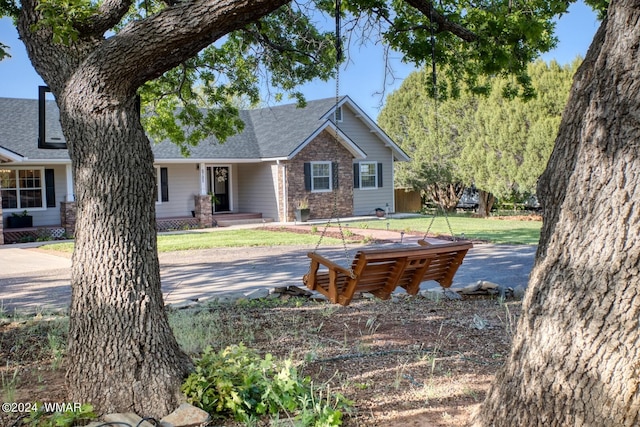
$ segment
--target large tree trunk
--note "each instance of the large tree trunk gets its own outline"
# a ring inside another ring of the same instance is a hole
[[[105,39],[104,33],[120,22],[132,1],[102,2],[95,14],[77,25],[81,34],[69,45],[54,43],[51,28],[35,26],[41,19],[36,0],[22,0],[17,28],[34,66],[55,95],[61,114],[61,122],[72,162],[77,209],[76,240],[73,259],[67,379],[71,401],[92,403],[101,412],[132,411],[144,416],[162,417],[174,409],[180,401],[179,387],[192,362],[181,352],[169,327],[162,299],[156,241],[155,216],[154,167],[150,143],[142,128],[135,96],[138,87],[184,61],[229,32],[241,28],[285,4],[286,0],[239,0],[235,1],[203,0],[183,2],[125,26],[119,34]]]
[[[70,388],[69,400],[96,403],[102,411],[129,410],[147,416],[162,417],[177,407],[180,399],[179,387],[190,366],[190,360],[180,350],[169,327],[161,292],[155,228],[155,202],[153,157],[149,142],[140,124],[135,99],[131,98],[128,103],[88,114],[94,102],[77,96],[73,99],[61,98],[61,121],[69,139],[76,187],[77,219],[72,274],[72,302],[70,310],[70,322],[67,377]]]
[[[484,218],[489,216],[492,208],[495,202],[495,197],[492,193],[482,190],[478,190],[478,208],[477,215]]]
[[[464,190],[465,186],[459,182],[454,183],[435,183],[428,186],[426,192],[432,200],[438,204],[443,209],[448,212],[454,212],[457,204]]]
[[[638,47],[640,43],[640,2],[636,0],[614,1],[576,77],[552,156],[539,185],[545,219],[541,240],[509,361],[499,372],[473,425],[481,426],[640,426],[640,77],[640,61]]]

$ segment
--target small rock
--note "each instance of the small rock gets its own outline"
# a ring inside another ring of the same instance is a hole
[[[448,289],[445,289],[444,294],[444,298],[448,299],[449,300],[461,300],[463,299],[461,295],[460,295],[456,292],[454,292]]]
[[[182,301],[182,302],[167,304],[166,307],[169,310],[179,310],[188,309],[193,307],[197,305],[192,301]]]
[[[260,288],[249,292],[244,295],[247,299],[251,300],[260,299],[268,297],[270,293],[269,289],[265,288]]]
[[[505,297],[509,295],[512,290],[511,288],[507,288],[495,283],[481,280],[467,286],[460,290],[460,293],[467,295],[500,295]]]
[[[367,292],[363,292],[358,295],[362,298],[372,300],[377,298],[371,293]],[[354,294],[354,298],[355,300],[355,296]]]
[[[309,297],[310,300],[318,302],[327,302],[328,300],[328,299],[325,295],[318,293],[316,293]]]
[[[481,287],[482,290],[490,294],[496,294],[498,293],[501,286],[495,283],[487,281],[482,281],[478,283],[480,283]]]
[[[160,420],[160,425],[163,427],[198,427],[204,425],[210,421],[210,415],[205,411],[187,403],[183,403],[173,412]]]
[[[237,301],[241,299],[245,299],[246,298],[244,294],[244,293],[237,292],[235,293],[228,293],[217,296],[216,300],[220,303],[232,303]]]
[[[473,322],[472,325],[475,329],[482,330],[490,327],[489,322],[485,319],[476,314],[475,314],[473,318]]]
[[[460,293],[467,295],[474,294],[481,290],[482,288],[482,281],[477,281],[476,283],[468,285],[460,290]]]
[[[520,286],[517,286],[513,291],[513,296],[517,299],[519,300],[523,298],[525,293],[525,291],[524,287]]]
[[[286,293],[297,296],[303,296],[308,297],[312,295],[312,292],[309,291],[301,288],[297,286],[291,285],[286,289]]]
[[[141,422],[142,418],[134,413],[115,413],[111,414],[103,415],[103,421],[106,423],[118,424],[135,426],[144,427],[153,427],[153,425],[147,421]]]

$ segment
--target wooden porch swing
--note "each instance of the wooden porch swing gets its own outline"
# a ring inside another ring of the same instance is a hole
[[[348,306],[357,292],[368,292],[381,299],[389,299],[392,292],[401,286],[409,295],[416,295],[423,281],[434,280],[444,288],[450,287],[454,277],[467,252],[473,245],[468,241],[457,241],[441,244],[431,244],[426,241],[426,237],[419,241],[419,245],[404,248],[368,249],[358,251],[351,262],[350,268],[346,268],[316,253],[331,220],[329,219],[322,232],[315,251],[307,253],[311,263],[308,273],[303,277],[303,281],[308,288],[326,296],[330,302]],[[336,94],[336,109],[339,102],[339,64],[341,60],[340,21],[340,0],[336,0],[336,41],[337,63]],[[337,194],[334,193],[334,205],[332,215],[337,221],[345,252],[348,261],[345,238],[337,213]],[[434,87],[435,85],[435,61],[434,63]],[[432,44],[434,42],[432,31]]]
[[[330,302],[348,306],[356,292],[368,292],[383,300],[389,299],[398,286],[404,288],[409,295],[416,295],[423,281],[434,280],[444,288],[450,287],[454,277],[467,252],[473,246],[471,242],[464,241],[432,245],[421,239],[419,247],[361,250],[356,255],[349,270],[313,252],[308,253],[311,263],[309,273],[302,279],[309,289],[317,291],[326,296]],[[318,271],[321,265],[327,268],[327,271]]]

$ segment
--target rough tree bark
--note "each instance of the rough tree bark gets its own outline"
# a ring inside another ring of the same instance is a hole
[[[153,154],[141,124],[135,98],[138,87],[187,59],[222,36],[260,18],[287,2],[283,0],[267,0],[227,2],[204,0],[178,4],[150,17],[127,26],[118,35],[105,39],[103,33],[120,21],[131,1],[105,2],[97,15],[80,26],[80,38],[68,46],[53,43],[51,29],[31,30],[40,18],[36,10],[37,0],[24,0],[21,5],[18,29],[34,66],[55,95],[61,114],[61,122],[72,162],[77,209],[76,240],[73,258],[67,379],[71,401],[93,403],[98,411],[133,411],[145,416],[161,417],[174,409],[179,402],[179,385],[192,364],[189,358],[181,352],[169,327],[162,299],[156,241]]]
[[[576,76],[551,159],[539,185],[538,193],[542,199],[544,222],[541,240],[509,360],[497,375],[492,387],[473,424],[481,426],[640,426],[640,76],[640,2],[636,0],[614,0]]]

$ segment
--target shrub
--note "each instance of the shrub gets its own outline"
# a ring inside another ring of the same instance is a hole
[[[342,425],[342,410],[346,409],[349,402],[339,394],[331,396],[328,392],[324,397],[313,389],[311,381],[308,377],[300,378],[290,359],[279,363],[269,353],[262,359],[253,351],[240,344],[227,347],[216,354],[210,346],[205,350],[201,359],[197,361],[195,371],[183,382],[182,389],[190,403],[201,408],[214,416],[231,416],[244,423],[256,423],[258,419],[264,416],[278,417],[282,415],[302,423],[298,425],[324,427]]]

